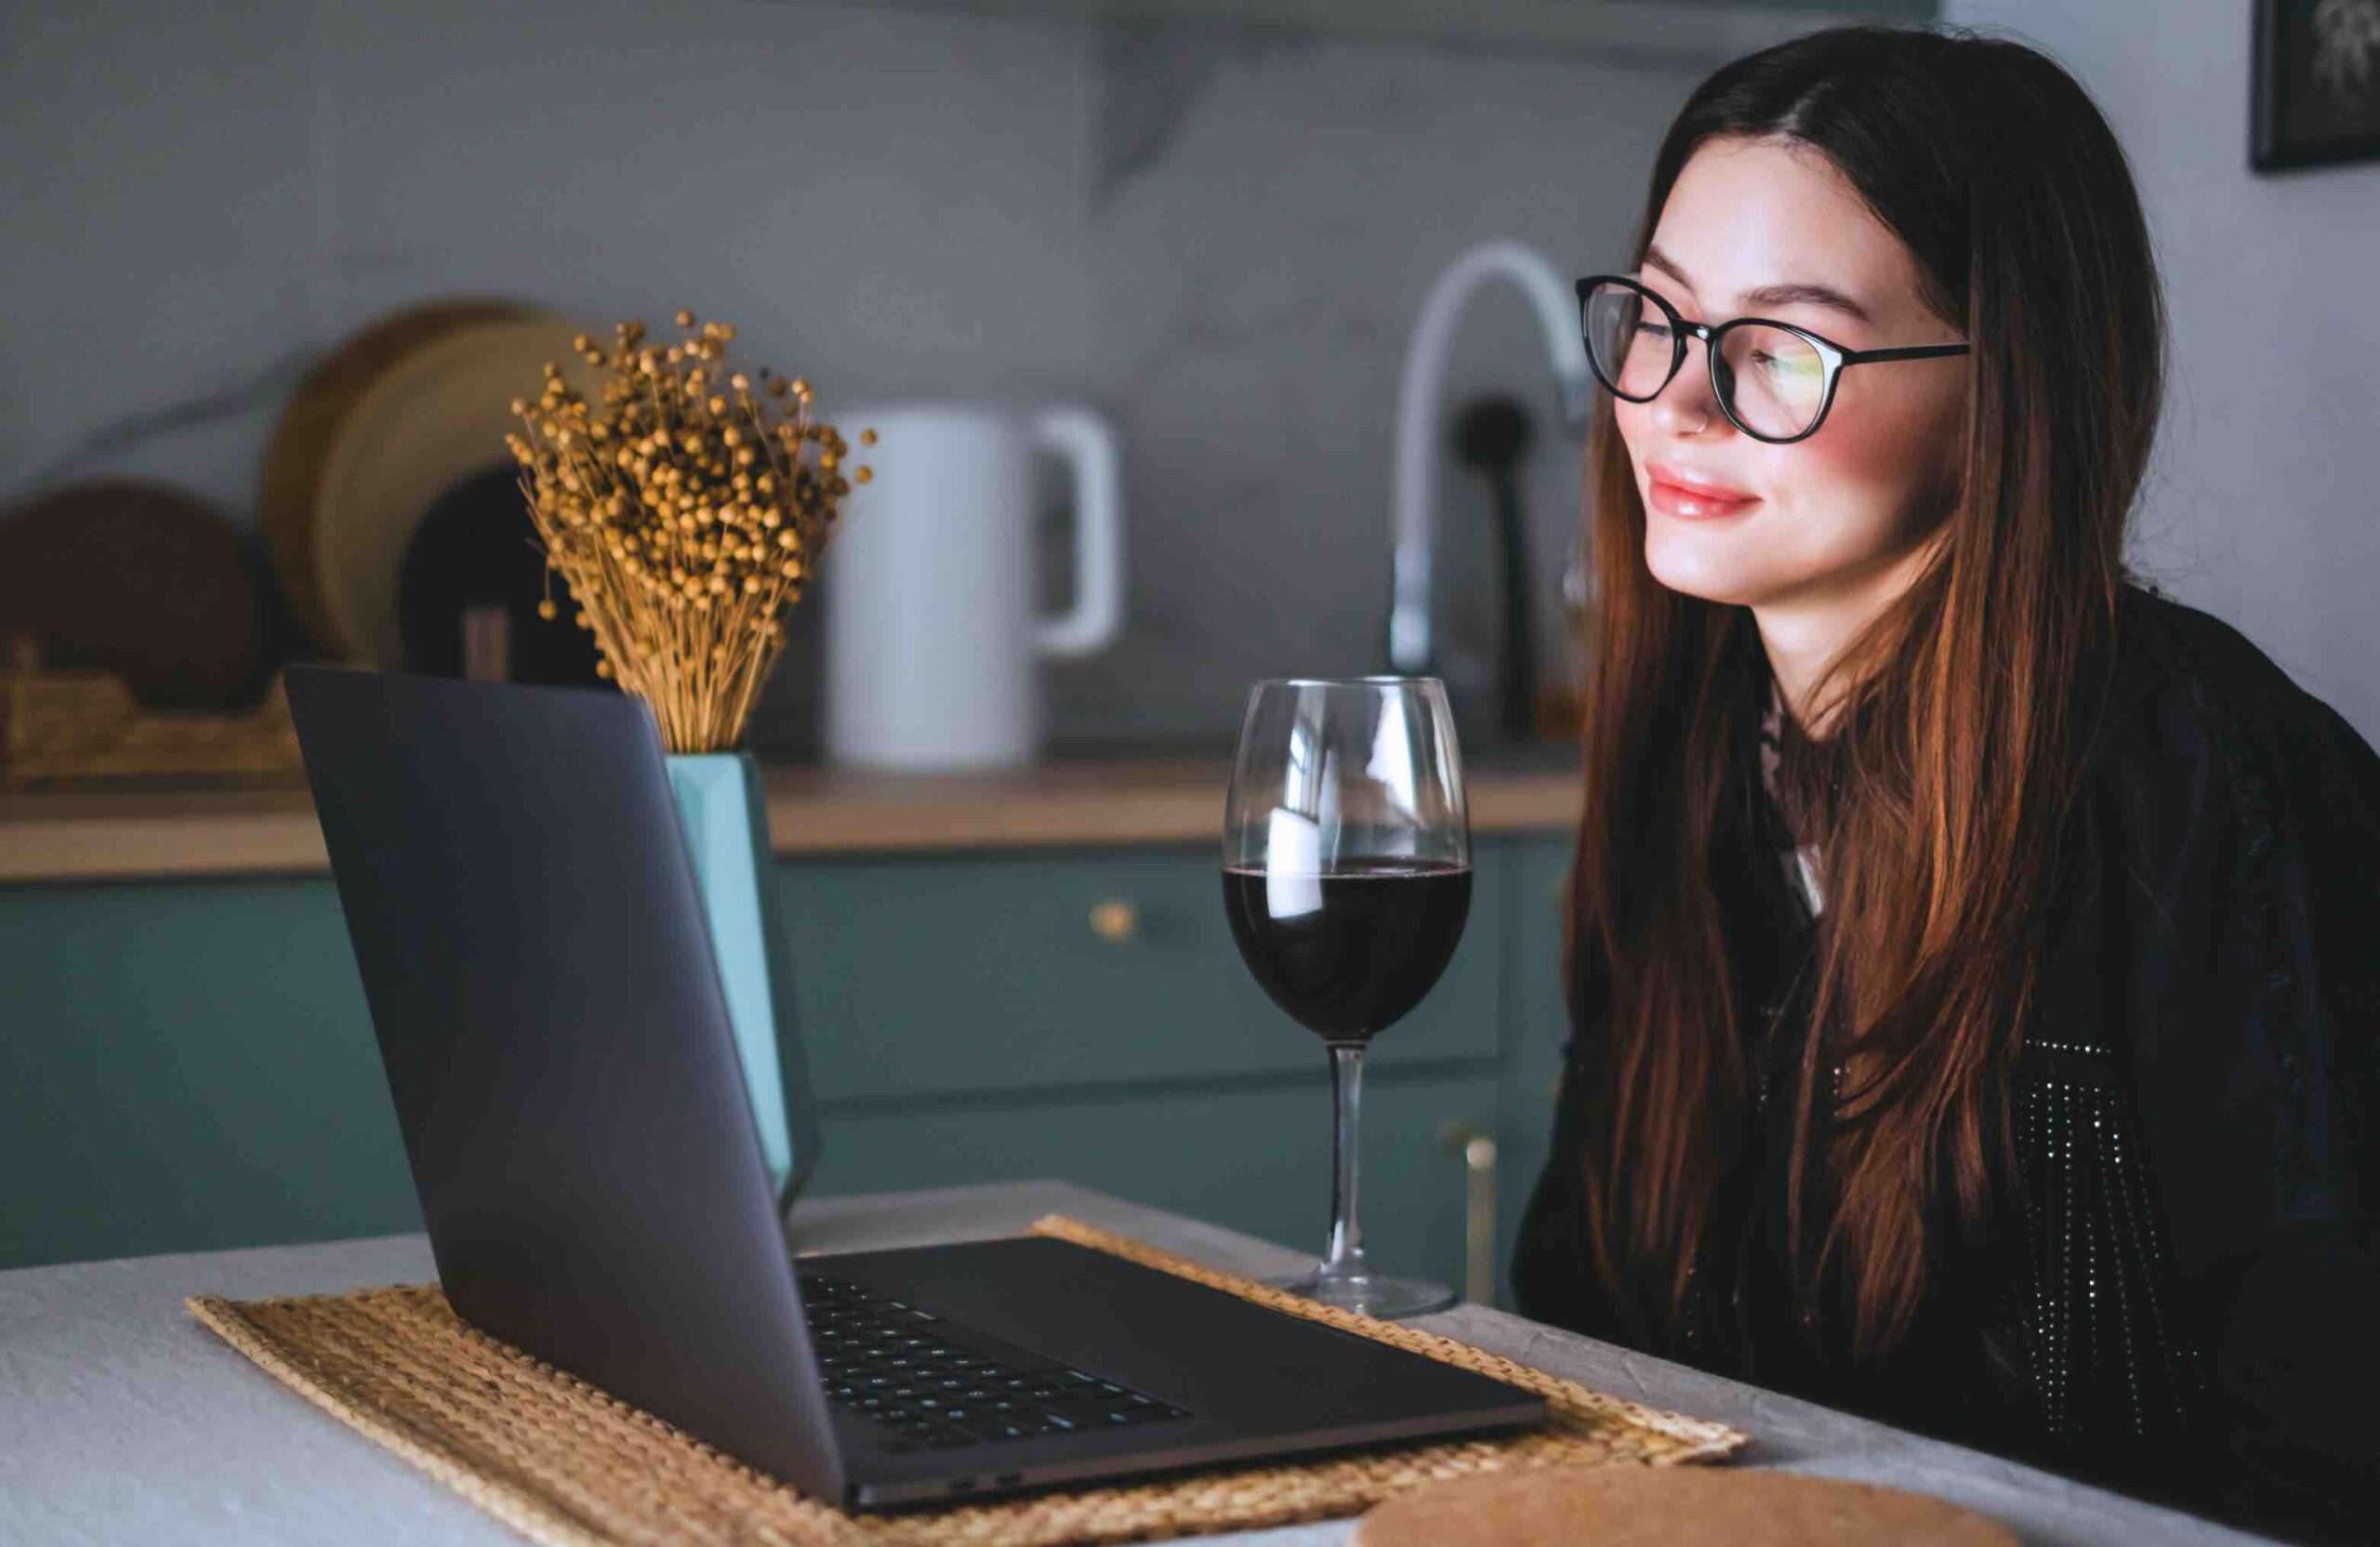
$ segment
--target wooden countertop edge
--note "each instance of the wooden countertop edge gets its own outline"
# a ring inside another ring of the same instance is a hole
[[[783,856],[1210,842],[1219,839],[1223,772],[1205,765],[1064,764],[988,777],[896,775],[875,778],[803,769],[771,773],[768,803],[774,850]],[[0,800],[0,884],[327,873],[328,861],[311,800],[302,788],[175,794],[17,794]],[[1579,775],[1574,772],[1474,774],[1469,790],[1474,835],[1570,830],[1578,818]]]

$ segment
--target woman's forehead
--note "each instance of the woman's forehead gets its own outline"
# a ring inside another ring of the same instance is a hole
[[[1903,242],[1878,218],[1833,165],[1815,150],[1767,140],[1714,140],[1698,149],[1682,170],[1661,210],[1646,268],[1657,284],[1677,287],[1706,310],[1728,313],[1802,302],[1811,310],[1843,313],[1820,301],[1818,292],[1834,291],[1863,311],[1871,326],[1888,327],[1924,311],[1914,263]]]

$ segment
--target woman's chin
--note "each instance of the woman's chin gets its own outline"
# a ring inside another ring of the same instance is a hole
[[[1749,605],[1775,591],[1777,577],[1726,560],[1726,556],[1697,551],[1677,551],[1680,546],[1691,549],[1704,545],[1675,545],[1648,540],[1646,551],[1647,567],[1656,582],[1673,591],[1718,604]]]

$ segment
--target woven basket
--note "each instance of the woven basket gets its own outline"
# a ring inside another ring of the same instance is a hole
[[[281,681],[276,677],[260,707],[247,711],[144,710],[120,679],[104,671],[0,671],[0,780],[21,783],[50,779],[181,777],[239,779],[295,776],[303,766]]]

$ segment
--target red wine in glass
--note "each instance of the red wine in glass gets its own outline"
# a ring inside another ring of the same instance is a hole
[[[1473,875],[1469,866],[1356,859],[1331,875],[1277,878],[1252,868],[1225,868],[1223,879],[1227,918],[1242,957],[1269,997],[1294,1019],[1329,1042],[1368,1041],[1373,1033],[1398,1021],[1428,994],[1452,956],[1467,919]]]
[[[1329,1251],[1316,1269],[1282,1286],[1325,1302],[1387,1318],[1424,1314],[1454,1303],[1446,1286],[1373,1273],[1362,1246],[1356,1209],[1362,1061],[1370,1039],[1415,1009],[1439,979],[1458,945],[1469,909],[1473,881],[1467,813],[1455,734],[1441,684],[1430,678],[1268,680],[1252,688],[1237,745],[1224,822],[1223,880],[1226,914],[1241,957],[1273,1002],[1325,1041],[1333,1072],[1333,1180]]]

